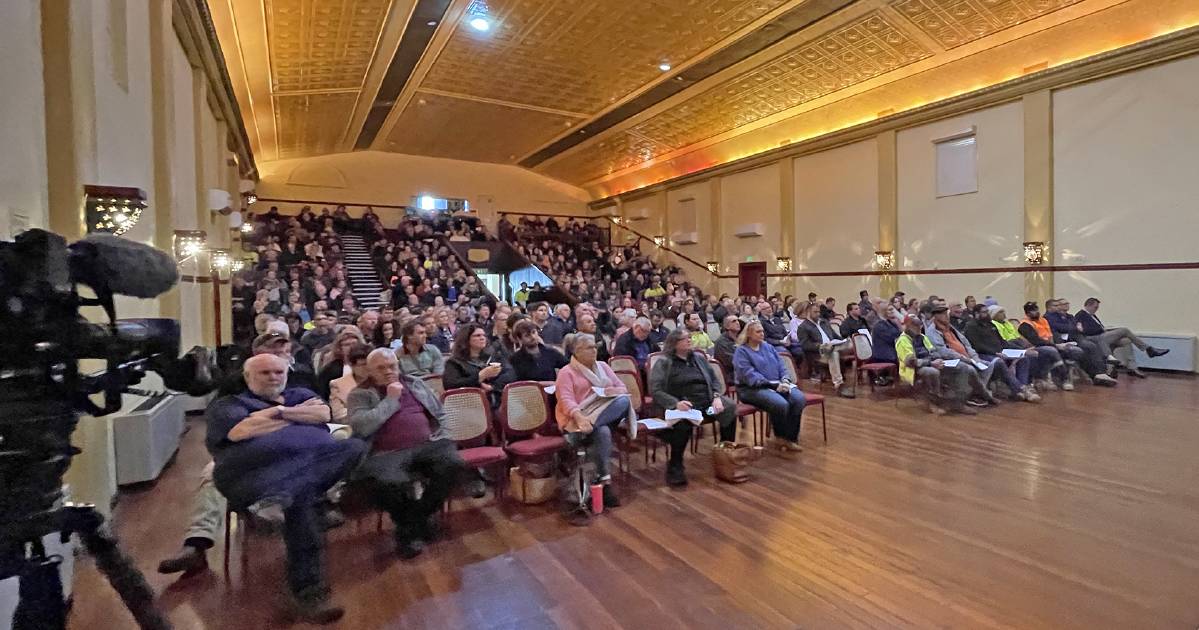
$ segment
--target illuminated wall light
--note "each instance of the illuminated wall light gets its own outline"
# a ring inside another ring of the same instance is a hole
[[[246,261],[243,259],[235,259],[230,262],[230,270],[233,272],[239,272],[246,268]]]
[[[1047,244],[1041,241],[1034,241],[1023,243],[1024,251],[1024,260],[1027,265],[1040,265],[1044,263],[1046,258]]]
[[[666,242],[666,237],[662,235],[653,236],[653,240],[656,245],[660,247],[664,246]]]
[[[776,260],[776,270],[780,272],[788,273],[793,270],[793,262],[791,257],[778,257]]]
[[[174,250],[177,260],[182,261],[197,256],[206,249],[206,232],[201,230],[176,230],[174,233]]]
[[[109,233],[120,236],[129,231],[139,220],[144,210],[148,207],[145,192],[139,188],[96,186],[84,186],[85,198],[85,219],[89,233]]]
[[[246,234],[252,233],[254,231],[254,227],[250,222],[246,222],[241,225],[240,229],[241,233]]]
[[[232,263],[229,250],[225,249],[212,249],[210,252],[210,260],[212,268],[219,270],[231,269]]]
[[[883,271],[889,271],[895,268],[896,257],[893,251],[882,250],[874,252],[874,263],[877,268]]]
[[[718,261],[709,261],[706,263],[706,267],[709,272],[713,274],[719,274],[719,265]]]

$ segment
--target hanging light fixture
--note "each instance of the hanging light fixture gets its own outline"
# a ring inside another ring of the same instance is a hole
[[[778,257],[776,260],[776,271],[788,273],[793,270],[792,257]]]
[[[217,270],[222,270],[230,269],[232,265],[232,261],[230,257],[230,252],[226,249],[212,249],[210,252],[210,258],[211,266]]]
[[[891,271],[895,266],[895,255],[893,251],[885,250],[881,250],[874,253],[874,262],[876,267],[883,271]]]
[[[708,271],[713,274],[719,274],[719,265],[718,261],[707,261],[706,266]]]
[[[662,235],[657,235],[652,238],[655,244],[660,247],[664,246],[666,242],[666,237]]]

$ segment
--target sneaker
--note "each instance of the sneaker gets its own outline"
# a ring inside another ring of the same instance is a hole
[[[1105,374],[1098,374],[1093,379],[1093,384],[1108,387],[1113,387],[1117,385],[1117,380]]]
[[[1050,379],[1045,379],[1038,382],[1037,387],[1040,391],[1045,392],[1058,391],[1058,386]]]
[[[930,403],[928,410],[932,415],[937,416],[945,416],[948,412],[944,408],[938,405]]]
[[[252,527],[257,531],[268,534],[278,533],[282,530],[284,519],[284,512],[290,505],[290,500],[283,497],[267,497],[250,505],[246,511],[251,517]]]
[[[1037,394],[1036,389],[1029,385],[1024,387],[1024,392],[1025,396],[1024,401],[1032,403],[1038,403],[1042,401],[1042,397]]]
[[[288,607],[289,616],[295,621],[316,624],[328,624],[338,621],[344,614],[344,609],[331,603],[326,589],[313,588],[291,596]]]
[[[1074,391],[1075,388],[1072,382],[1068,381],[1064,381],[1060,388],[1064,391]]]
[[[1126,371],[1127,373],[1132,376],[1137,378],[1146,379],[1147,375],[1142,371],[1138,368],[1134,368]]]
[[[1109,354],[1105,359],[1108,364],[1115,366],[1119,365],[1120,361],[1113,355]]]
[[[1163,349],[1152,347],[1148,347],[1146,350],[1146,354],[1151,358],[1162,356],[1169,353],[1171,349]]]
[[[977,410],[967,405],[964,405],[959,408],[955,410],[955,412],[962,415],[973,416],[979,415]]]
[[[679,463],[678,465],[668,464],[665,475],[667,485],[674,487],[680,487],[688,485],[688,482],[683,464]]]
[[[850,399],[856,398],[856,395],[849,386],[843,384],[837,388],[837,392],[839,396],[843,398]]]
[[[475,478],[466,484],[465,492],[469,496],[476,499],[484,497],[486,494],[486,486],[481,478]]]
[[[621,503],[614,490],[611,484],[605,484],[602,491],[603,497],[603,505],[605,509],[620,507]]]
[[[990,402],[974,398],[970,398],[965,401],[965,405],[972,407],[987,407]]]
[[[158,572],[164,574],[183,573],[185,578],[208,568],[205,550],[189,545],[184,545],[183,549],[177,556],[161,561],[157,568]]]

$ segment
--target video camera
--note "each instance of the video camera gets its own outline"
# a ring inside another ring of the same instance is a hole
[[[41,230],[29,230],[10,242],[0,242],[0,488],[0,579],[19,575],[21,600],[13,623],[16,629],[65,627],[65,608],[55,559],[46,555],[41,542],[46,535],[60,531],[64,539],[76,532],[143,627],[168,627],[153,606],[153,593],[131,562],[120,553],[109,535],[101,531],[103,518],[92,507],[62,504],[62,478],[77,450],[69,442],[81,411],[97,417],[120,410],[122,393],[132,392],[149,370],[159,374],[167,388],[199,396],[214,389],[207,350],[197,347],[181,358],[179,322],[168,319],[117,320],[113,299],[118,294],[150,299],[167,291],[179,280],[174,260],[164,252],[110,235],[92,235],[69,246],[61,236]],[[107,323],[92,323],[79,312],[84,307],[101,307],[107,316]],[[104,369],[87,374],[80,371],[80,360],[103,360]],[[81,296],[79,286],[89,287],[95,297]],[[103,394],[102,404],[92,402],[95,394]]]

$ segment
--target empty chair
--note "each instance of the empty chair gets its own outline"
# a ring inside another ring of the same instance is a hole
[[[457,388],[445,392],[442,399],[445,416],[443,425],[457,444],[460,455],[471,469],[481,469],[497,468],[500,474],[494,475],[497,501],[502,495],[503,481],[509,457],[495,435],[490,406],[487,401],[486,393],[481,388]]]

